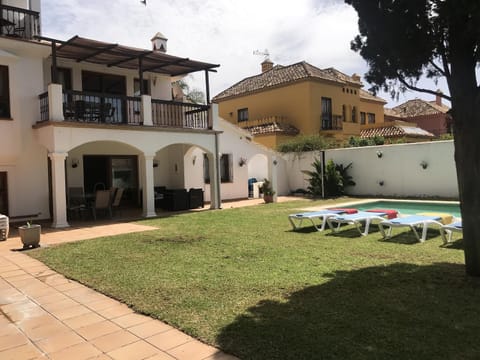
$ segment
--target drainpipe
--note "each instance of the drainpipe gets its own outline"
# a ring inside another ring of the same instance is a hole
[[[322,159],[321,168],[321,181],[322,199],[326,198],[325,197],[324,180],[325,159],[325,152],[323,149],[321,152],[321,161]]]
[[[221,203],[221,188],[220,190],[221,183],[220,166],[219,145],[219,134],[215,132],[215,143],[216,165],[216,184],[215,188],[216,192],[215,196],[216,200],[216,206],[217,210],[222,208]]]

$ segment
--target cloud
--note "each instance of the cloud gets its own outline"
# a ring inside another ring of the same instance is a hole
[[[287,65],[304,60],[320,68],[333,67],[347,74],[367,72],[366,62],[350,49],[350,42],[357,33],[357,16],[353,8],[344,4],[343,0],[252,0],[147,0],[147,7],[138,0],[99,1],[95,0],[42,0],[42,26],[44,35],[64,39],[78,35],[103,41],[143,48],[151,48],[150,38],[159,31],[168,38],[168,53],[175,55],[222,65],[217,73],[210,76],[211,92],[212,96],[246,77],[258,74],[264,57],[252,54],[254,50],[268,49],[273,62]],[[188,79],[192,86],[204,90],[203,73]]]

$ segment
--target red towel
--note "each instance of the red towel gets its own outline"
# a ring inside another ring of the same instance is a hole
[[[329,210],[343,211],[344,213],[349,214],[353,214],[358,212],[358,210],[353,208],[329,208]]]
[[[386,213],[387,215],[387,219],[392,219],[397,217],[398,215],[398,211],[391,209],[368,209],[370,210],[365,210],[369,212],[373,212]]]

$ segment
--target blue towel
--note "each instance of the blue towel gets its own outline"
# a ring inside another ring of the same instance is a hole
[[[341,215],[334,218],[333,220],[347,220],[345,221],[363,219],[374,217],[377,216],[383,216],[387,215],[386,213],[374,212],[359,211],[358,213],[352,214]]]
[[[448,227],[454,227],[459,229],[463,229],[462,225],[462,221],[459,221],[455,222],[451,224],[448,225]]]
[[[440,216],[434,216],[414,215],[410,215],[412,216],[408,216],[400,218],[396,218],[388,221],[389,223],[396,224],[400,224],[409,225],[417,223],[420,223],[424,221],[427,221],[431,220],[436,221],[442,220]]]
[[[343,212],[344,211],[334,210],[322,210],[318,211],[315,211],[300,213],[290,215],[291,217],[295,216],[296,217],[311,217],[322,216],[328,214],[339,214]]]

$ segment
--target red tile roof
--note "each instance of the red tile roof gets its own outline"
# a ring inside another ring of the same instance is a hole
[[[334,82],[344,85],[359,87],[362,86],[362,82],[333,68],[320,69],[304,61],[298,63],[286,66],[276,65],[272,69],[258,75],[246,78],[242,80],[225,90],[221,92],[213,98],[213,102],[236,96],[242,95],[277,86],[287,84],[306,79],[317,79]]]
[[[439,105],[434,101],[431,102],[420,99],[412,99],[414,100],[409,100],[404,103],[397,106],[388,110],[392,113],[388,115],[404,118],[419,116],[424,115],[431,115],[441,113],[446,113],[451,109],[445,105]],[[387,111],[384,112],[387,113]]]
[[[277,122],[273,122],[268,124],[263,124],[245,128],[243,129],[249,131],[252,135],[269,134],[275,134],[296,135],[300,132],[298,129],[291,125]]]
[[[405,125],[400,125],[396,124],[382,127],[378,127],[361,130],[360,135],[361,138],[371,138],[377,136],[381,136],[385,138],[406,137],[431,138],[435,136],[431,133],[418,127]]]

